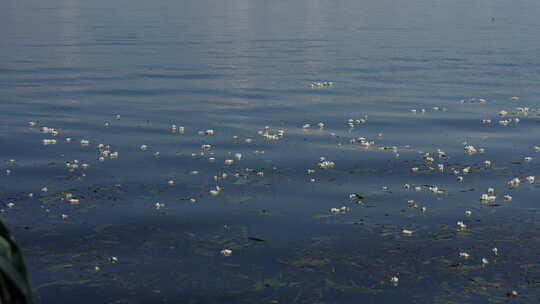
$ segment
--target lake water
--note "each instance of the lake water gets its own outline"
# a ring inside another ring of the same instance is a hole
[[[540,176],[540,56],[540,2],[531,0],[413,1],[384,0],[206,1],[3,0],[0,5],[0,199],[3,217],[24,253],[37,303],[422,303],[536,303],[540,297],[540,227],[539,183],[528,176]],[[332,85],[310,87],[327,81]]]

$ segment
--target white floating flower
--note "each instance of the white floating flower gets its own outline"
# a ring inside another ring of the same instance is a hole
[[[467,228],[467,225],[462,222],[463,221],[458,221],[457,224],[459,230],[463,230]]]
[[[110,257],[109,260],[111,263],[117,263],[119,260],[117,257],[113,256],[114,257]]]
[[[233,159],[226,159],[224,163],[226,164],[224,165],[231,165],[235,162],[234,161]]]
[[[157,209],[160,209],[165,207],[165,204],[164,203],[156,202],[154,206],[156,210]]]
[[[481,262],[483,262],[481,263],[485,265],[489,264],[489,262],[486,258],[482,258]]]
[[[220,251],[220,254],[223,256],[228,257],[232,255],[232,250],[230,249],[224,249]]]
[[[342,206],[344,207],[338,208],[331,208],[329,211],[334,214],[345,213],[350,210],[348,207]]]
[[[50,190],[46,187],[44,187],[40,189],[42,190],[40,191],[44,192],[48,192]]]
[[[480,200],[486,202],[492,202],[496,200],[496,196],[487,194],[482,194]]]
[[[336,164],[332,161],[325,161],[327,160],[320,162],[318,165],[319,167],[324,169],[333,168],[335,165]]]
[[[409,230],[405,229],[401,231],[403,232],[402,233],[405,235],[410,236],[412,235],[414,231]]]
[[[533,158],[531,157],[524,157],[524,161],[529,162],[533,160]]]
[[[143,144],[144,145],[142,145],[138,148],[142,151],[146,151],[148,148],[148,146]]]
[[[504,126],[508,126],[510,122],[510,120],[499,120],[499,125]]]
[[[80,141],[81,146],[88,146],[90,144],[89,140],[83,139]]]
[[[474,154],[478,152],[476,148],[474,146],[470,145],[466,145],[464,148],[465,152],[470,155]]]
[[[220,186],[216,186],[216,188],[209,191],[209,192],[212,196],[216,196],[219,195],[220,191],[221,193],[221,188]]]
[[[240,153],[235,153],[234,158],[235,156],[236,160],[241,160],[242,158],[242,154]]]
[[[487,160],[485,161],[484,162],[484,166],[486,167],[490,167],[492,163],[490,162],[492,161]]]
[[[492,251],[495,256],[498,256],[499,254],[498,248],[493,248]]]
[[[460,258],[467,259],[470,257],[470,254],[466,252],[460,252],[459,255]]]
[[[532,184],[533,183],[535,182],[535,176],[527,176],[526,178],[527,182]]]
[[[8,203],[5,205],[9,208],[14,208],[15,206],[16,205],[12,202]]]
[[[472,215],[472,211],[468,210],[466,211],[465,212],[466,217],[467,216],[471,216]]]
[[[398,285],[399,283],[399,278],[397,276],[393,276],[390,278],[390,282],[394,285]]]
[[[521,181],[520,180],[518,177],[516,177],[507,182],[508,187],[513,188],[514,188],[519,186]]]

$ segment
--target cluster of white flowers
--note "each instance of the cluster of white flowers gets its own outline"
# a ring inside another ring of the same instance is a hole
[[[308,87],[313,88],[327,88],[333,86],[334,83],[330,81],[322,81],[324,82],[314,81],[316,82],[311,82],[308,86]]]

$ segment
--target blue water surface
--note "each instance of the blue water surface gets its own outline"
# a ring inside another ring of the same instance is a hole
[[[530,0],[414,1],[384,0],[325,0],[263,1],[259,0],[155,1],[7,0],[0,2],[0,196],[2,217],[23,249],[36,303],[509,303],[536,303],[540,298],[540,217],[538,181],[526,177],[540,177],[539,156],[540,104],[540,2]],[[495,200],[480,200],[493,187]],[[519,177],[520,186],[509,187],[507,182]],[[332,82],[332,86],[310,87],[317,82]],[[465,153],[470,144],[477,150]]]

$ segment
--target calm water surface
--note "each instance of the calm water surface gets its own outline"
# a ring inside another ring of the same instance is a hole
[[[0,192],[3,217],[24,251],[37,303],[391,303],[536,303],[540,298],[540,213],[538,182],[525,178],[539,175],[540,143],[540,39],[540,2],[531,0],[413,1],[370,0],[222,1],[151,1],[7,0],[0,3]],[[492,186],[497,199],[486,203],[479,199]],[[332,81],[332,87],[309,88],[316,81]],[[332,168],[320,169],[321,156],[335,163]],[[517,176],[522,183],[511,189],[506,183]],[[42,133],[42,127],[55,128],[59,135]],[[171,130],[172,124],[184,127],[184,134]],[[473,145],[478,152],[466,154],[465,145]],[[117,159],[103,154],[103,150],[119,153]],[[349,128],[347,120],[366,120]],[[43,145],[43,139],[56,139],[56,144]],[[344,211],[334,214],[328,210],[345,206]],[[274,140],[261,134],[276,134],[284,132]],[[219,253],[224,249],[233,250],[230,257]],[[360,144],[360,137],[371,143],[368,148]],[[215,135],[199,134],[211,128]],[[458,220],[468,227],[458,230]],[[69,201],[69,193],[80,202]],[[348,197],[355,192],[361,200]]]

